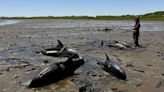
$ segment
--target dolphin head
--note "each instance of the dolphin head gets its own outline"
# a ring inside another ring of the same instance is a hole
[[[84,59],[82,58],[73,58],[76,57],[76,54],[75,54],[71,56],[68,60],[64,62],[64,66],[65,66],[67,71],[72,72],[73,72],[82,65],[84,64]]]
[[[125,80],[126,80],[126,74],[124,70],[124,69],[117,64],[113,64],[110,68],[111,74],[112,75],[120,79]]]
[[[56,63],[52,64],[52,65],[48,67],[43,70],[33,78],[29,86],[27,87],[32,88],[39,87],[47,85],[53,82],[55,82],[59,80],[63,77],[62,72],[61,73],[62,69],[58,66],[62,63]]]
[[[74,60],[74,55],[72,56],[67,60],[65,62],[61,62],[55,63],[49,66],[42,71],[33,78],[29,86],[27,87],[32,88],[39,87],[47,85],[51,83],[56,82],[69,76],[73,74],[75,70],[79,68],[80,66],[84,64],[84,60],[82,59],[80,59]]]
[[[126,74],[123,68],[117,63],[111,60],[105,52],[106,56],[106,62],[102,65],[104,65],[103,69],[107,72],[116,77],[120,79],[125,80],[126,78]]]

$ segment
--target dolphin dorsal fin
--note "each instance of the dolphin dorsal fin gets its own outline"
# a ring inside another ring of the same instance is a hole
[[[110,61],[110,59],[107,54],[108,53],[105,53],[106,57],[106,60],[109,61]]]
[[[64,46],[60,40],[56,40],[58,41],[58,43],[57,47],[63,47]]]

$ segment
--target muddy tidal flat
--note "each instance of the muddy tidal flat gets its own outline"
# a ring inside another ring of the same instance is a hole
[[[4,25],[0,25],[0,88],[0,92],[163,92],[164,88],[164,25],[164,21],[141,21],[141,25],[140,41],[141,47],[133,47],[132,32],[129,30],[133,28],[134,23],[133,21],[119,20],[78,20],[57,20],[53,19],[46,20],[35,19],[31,20],[22,20],[18,22],[12,23],[8,23]],[[85,60],[85,64],[76,70],[74,75],[67,78],[56,83],[51,84],[47,86],[38,88],[27,88],[32,78],[46,67],[51,64],[55,62],[59,62],[67,60],[65,58],[57,58],[41,55],[36,52],[41,51],[47,48],[56,47],[58,38],[63,44],[78,51]],[[127,75],[127,79],[126,81],[118,79],[103,71],[99,65],[96,63],[105,61],[105,51],[111,57],[115,59],[119,60]],[[123,49],[114,48],[109,46],[110,41],[122,41],[131,44],[133,48]]]

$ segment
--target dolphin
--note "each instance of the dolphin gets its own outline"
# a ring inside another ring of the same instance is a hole
[[[32,88],[34,88],[48,85],[49,84],[56,82],[65,78],[74,74],[74,71],[80,67],[80,66],[84,64],[84,60],[82,59],[76,59],[75,61],[73,57],[75,56],[73,56],[71,57],[67,60],[64,62],[53,63],[53,64],[46,68],[34,77],[31,82],[29,86],[27,87]]]
[[[58,41],[58,45],[56,47],[52,48],[45,49],[45,50],[40,52],[41,54],[49,56],[58,57],[69,57],[73,55],[74,55],[74,58],[80,58],[80,57],[76,50],[68,48],[62,44],[63,43],[59,40],[56,41]]]
[[[114,76],[120,79],[125,80],[126,80],[127,76],[126,78],[126,74],[123,68],[115,61],[109,58],[107,54],[105,52],[106,56],[106,61],[102,63],[103,62],[98,62],[97,64],[101,65],[104,71],[105,71],[113,76]]]
[[[116,43],[124,45],[126,47],[131,47],[127,42],[119,41],[113,41]]]
[[[118,41],[113,41],[113,42],[107,45],[107,46],[112,47],[113,47],[126,50],[127,49],[132,47],[126,42]]]
[[[120,49],[127,49],[128,48],[128,44],[124,42],[116,41],[113,42],[116,43],[112,46],[117,47]]]

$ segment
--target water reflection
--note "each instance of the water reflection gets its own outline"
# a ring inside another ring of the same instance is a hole
[[[15,20],[0,20],[0,25],[4,25],[13,24],[20,22],[21,21]]]

